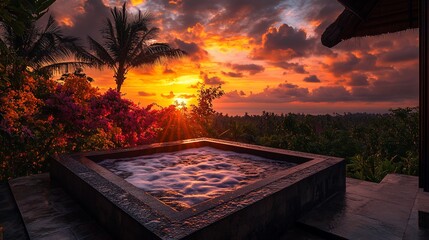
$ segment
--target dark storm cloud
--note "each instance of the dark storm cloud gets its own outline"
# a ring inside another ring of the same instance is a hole
[[[309,73],[309,72],[305,70],[303,65],[296,65],[298,66],[294,67],[294,71],[297,73],[301,74],[305,74]]]
[[[356,100],[373,102],[382,101],[388,101],[395,102],[407,100],[417,100],[419,95],[418,94],[419,89],[418,84],[418,66],[412,66],[412,67],[404,69],[389,72],[375,81],[372,81],[371,85],[364,87],[353,87],[352,91],[353,95]]]
[[[143,5],[151,9],[164,9],[162,16],[165,22],[165,26],[169,29],[173,29],[179,31],[186,31],[186,29],[200,23],[205,25],[209,28],[218,32],[222,32],[223,35],[228,34],[244,33],[253,37],[259,38],[266,29],[280,20],[280,15],[282,12],[284,3],[280,0],[267,0],[263,1],[257,0],[220,0],[216,1],[208,0],[185,0],[179,1],[159,0],[149,0]]]
[[[138,95],[143,97],[156,96],[156,94],[154,93],[148,93],[143,91],[139,91],[138,94]]]
[[[226,72],[222,71],[221,73],[226,76],[232,77],[235,78],[242,78],[244,76],[243,73],[237,72]]]
[[[303,14],[305,19],[310,22],[321,22],[317,27],[316,25],[315,31],[319,38],[321,35],[330,24],[334,22],[337,17],[345,8],[337,1],[325,0],[303,0],[298,4],[302,4],[298,7],[305,10]]]
[[[332,50],[321,45],[318,38],[308,37],[306,32],[302,29],[295,28],[285,23],[278,27],[271,27],[262,35],[262,42],[260,46],[253,49],[250,55],[251,58],[261,60],[267,60],[280,62],[281,61],[288,61],[295,58],[304,57],[309,57],[313,55],[336,55]]]
[[[161,97],[168,99],[171,99],[175,97],[175,93],[174,95],[173,91],[169,91],[171,92],[168,94],[161,94]]]
[[[375,79],[369,82],[366,75],[362,74],[351,74],[351,80],[347,83],[352,89],[347,89],[343,86],[323,86],[316,88],[311,91],[307,88],[303,88],[298,85],[286,82],[274,87],[267,87],[262,92],[250,94],[245,96],[240,94],[236,91],[226,93],[226,98],[222,101],[231,102],[261,102],[265,103],[308,102],[318,103],[323,102],[389,102],[412,101],[417,101],[418,97],[418,66],[411,67],[399,70],[384,72]]]
[[[203,49],[197,44],[193,42],[185,42],[181,40],[176,38],[174,41],[174,42],[177,46],[179,48],[185,51],[192,60],[197,62],[205,60],[208,60],[209,56],[208,52]]]
[[[235,90],[233,91],[232,91],[225,93],[221,100],[223,100],[227,102],[235,102],[237,99],[239,102],[243,102],[247,100],[241,96],[244,96],[240,94],[239,91]]]
[[[336,61],[331,64],[325,66],[332,72],[336,75],[342,75],[342,74],[350,72],[355,66],[359,64],[360,60],[357,56],[351,53],[348,53],[346,59],[342,61]]]
[[[269,51],[281,49],[284,50],[292,50],[295,56],[304,56],[306,52],[314,43],[314,39],[307,39],[307,35],[305,31],[301,29],[296,29],[286,24],[282,24],[279,28],[272,28],[264,34],[263,47],[265,51]]]
[[[284,84],[280,84],[276,87],[272,88],[268,87],[263,90],[262,92],[246,96],[242,96],[236,91],[226,93],[224,101],[229,102],[254,102],[275,103],[298,102],[348,102],[353,100],[351,93],[341,86],[329,86],[316,88],[311,93],[308,88],[303,88],[293,84],[286,83]]]
[[[246,96],[242,95],[237,91],[227,92],[224,97],[224,101],[229,102],[252,102],[273,103],[292,102],[297,101],[301,101],[309,97],[309,90],[306,88],[302,88],[297,85],[287,83],[277,85],[279,86],[271,88],[267,86],[262,92],[254,94],[252,93]]]
[[[392,70],[392,67],[382,66],[377,66],[377,56],[371,54],[365,53],[361,53],[362,56],[359,57],[352,53],[347,53],[344,60],[335,60],[330,64],[324,64],[324,67],[335,75],[338,76],[349,73],[353,71],[382,71],[380,70],[387,71]]]
[[[404,47],[396,49],[392,49],[382,54],[381,53],[380,60],[381,60],[385,62],[402,62],[412,60],[417,60],[418,58],[419,51],[418,46],[404,46]]]
[[[80,6],[79,11],[75,12],[71,18],[73,22],[73,26],[69,27],[63,25],[64,32],[65,34],[81,38],[85,43],[88,35],[97,40],[102,40],[100,31],[103,26],[104,28],[105,22],[107,17],[110,17],[110,8],[105,6],[101,0],[89,0],[87,1],[82,1],[83,4]],[[59,19],[63,18],[64,12],[64,8],[67,8],[68,4],[72,4],[74,1],[57,1],[50,7],[49,11],[55,15]],[[65,11],[73,11],[72,9],[68,9]]]
[[[178,98],[182,98],[187,99],[195,98],[196,97],[195,94],[182,94],[178,95]]]
[[[300,64],[296,63],[292,63],[281,61],[279,62],[271,62],[270,64],[281,68],[287,70],[291,70],[295,72],[295,73],[304,74],[308,74],[309,72],[305,70],[304,66]]]
[[[315,75],[311,75],[309,76],[304,78],[303,80],[304,82],[313,83],[319,83],[322,81]]]
[[[281,4],[285,4],[280,0],[266,0],[262,1],[258,0],[237,0],[233,1],[229,0],[218,1],[218,5],[221,1],[221,5],[224,11],[218,13],[212,20],[212,23],[219,25],[227,26],[224,32],[231,33],[236,33],[238,32],[247,33],[248,36],[256,38],[260,38],[260,37],[264,31],[275,23],[280,21],[280,15],[285,7]]]
[[[210,85],[220,85],[226,83],[222,79],[216,76],[210,77],[209,77],[207,73],[201,71],[200,73],[200,77],[203,81],[205,84]]]
[[[181,31],[186,31],[187,28],[192,26],[201,21],[204,20],[204,16],[212,12],[216,9],[214,4],[208,5],[206,1],[190,0],[177,0],[173,1],[169,0],[146,0],[143,5],[139,6],[140,9],[149,9],[157,12],[159,17],[163,20],[164,24],[163,24],[167,30],[171,29]],[[194,8],[190,7],[194,4]]]
[[[265,69],[262,65],[252,64],[226,64],[227,66],[236,71],[243,71],[247,72],[251,75],[255,75],[256,74],[264,71]]]
[[[311,95],[311,98],[307,100],[310,102],[338,102],[351,101],[352,97],[350,93],[342,86],[327,86],[325,87],[320,87],[316,89],[314,89]]]
[[[349,81],[346,83],[350,86],[368,86],[369,84],[368,80],[368,76],[364,74],[360,73],[355,73],[350,76],[350,81]]]
[[[241,91],[235,90],[233,91],[231,91],[225,94],[225,96],[226,98],[231,100],[232,99],[245,99],[243,98],[247,95],[246,94],[244,91],[240,90]]]

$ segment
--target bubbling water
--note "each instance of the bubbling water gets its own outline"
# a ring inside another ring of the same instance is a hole
[[[296,164],[280,161],[276,161],[252,155],[220,150],[209,147],[187,149],[175,152],[153,154],[130,158],[112,159],[107,159],[98,163],[103,166],[135,186],[149,193],[174,209],[180,211],[202,202],[219,196],[266,177],[278,171],[284,170]]]

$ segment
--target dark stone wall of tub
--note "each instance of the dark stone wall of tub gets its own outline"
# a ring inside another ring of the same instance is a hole
[[[202,239],[206,240],[227,239],[275,239],[279,237],[301,216],[324,201],[337,194],[344,194],[346,185],[345,178],[346,170],[344,160],[330,167],[314,173],[313,175],[302,180],[255,203],[220,220],[190,235],[183,239],[190,240],[198,240]]]
[[[157,240],[162,239],[147,229],[110,201],[98,191],[92,187],[81,178],[61,164],[56,160],[51,157],[50,162],[51,167],[50,172],[51,180],[59,184],[74,198],[79,202],[86,211],[96,218],[100,225],[104,227],[106,231],[113,235],[116,239],[131,240],[138,239]],[[83,172],[80,174],[95,174],[90,172]]]
[[[234,143],[200,141],[176,145],[171,143],[143,146],[132,149],[124,149],[64,156],[51,158],[51,178],[62,186],[109,232],[117,239],[187,239],[191,240],[236,239],[275,239],[280,235],[301,216],[319,204],[337,194],[345,193],[345,161],[337,158]],[[196,206],[191,215],[175,214],[163,211],[154,205],[149,204],[148,199],[140,196],[142,191],[134,187],[127,187],[123,179],[110,178],[104,171],[98,170],[86,165],[87,161],[93,164],[106,157],[127,157],[158,152],[174,151],[186,148],[209,145],[224,150],[230,150],[273,158],[279,160],[286,160],[292,156],[294,162],[302,163],[276,176],[270,176],[254,185],[249,185],[247,190],[243,188],[237,190],[233,198],[223,196],[222,201],[209,201],[207,206],[201,213]],[[160,217],[156,227],[147,223]],[[240,193],[244,189],[246,193]]]

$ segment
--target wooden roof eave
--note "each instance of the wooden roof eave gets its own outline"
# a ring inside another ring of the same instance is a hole
[[[341,4],[348,10],[356,16],[361,20],[365,20],[370,14],[372,10],[377,4],[380,0],[362,0],[358,1],[352,0],[336,0]]]
[[[407,29],[416,28],[418,25],[418,0],[369,0],[372,4],[366,5],[366,7],[358,7],[368,1],[356,0],[337,0],[342,4],[346,7],[346,8],[330,26],[325,31],[322,35],[321,40],[323,45],[330,48],[333,47],[342,41],[355,37],[364,37],[396,32]]]
[[[334,23],[333,23],[326,29],[322,35],[321,40],[323,45],[330,48],[336,45],[342,41],[353,37],[353,32],[359,25],[363,21],[359,18],[357,18],[355,14],[346,9],[341,14]]]

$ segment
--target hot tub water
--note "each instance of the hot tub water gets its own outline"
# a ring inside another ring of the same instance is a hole
[[[292,163],[272,160],[252,155],[220,150],[209,147],[199,147],[173,152],[139,156],[140,157],[113,159],[106,159],[98,163],[135,186],[149,193],[176,210],[180,211],[202,202],[219,196],[244,186],[273,174],[279,171],[287,169],[296,165]]]

